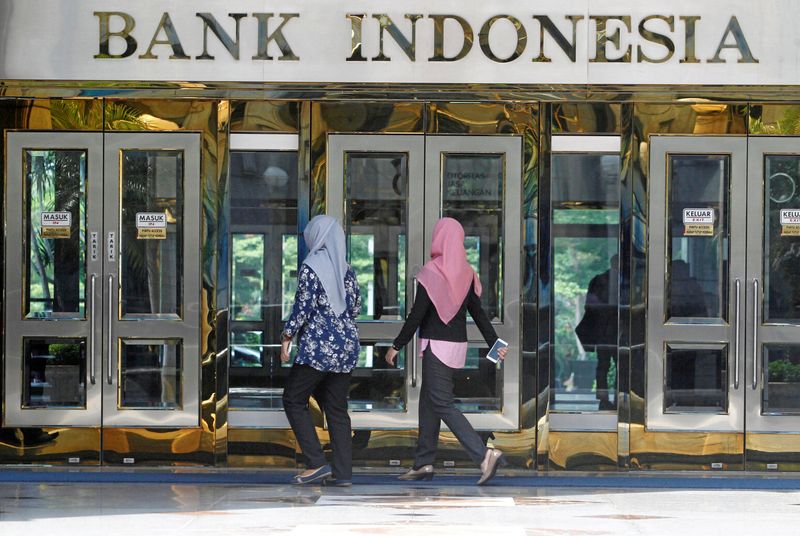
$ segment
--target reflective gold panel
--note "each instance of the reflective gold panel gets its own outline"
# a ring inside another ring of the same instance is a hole
[[[300,103],[296,101],[233,101],[229,104],[231,108],[230,121],[230,131],[235,132],[267,132],[294,133],[299,130],[299,111]]]
[[[749,105],[749,115],[748,119],[749,127],[749,133],[752,135],[796,135],[800,134],[800,104],[758,104],[754,103]]]
[[[556,432],[550,431],[546,438],[548,453],[549,469],[591,471],[617,471],[617,434],[613,432]]]

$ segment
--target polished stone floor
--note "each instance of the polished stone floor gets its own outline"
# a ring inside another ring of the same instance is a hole
[[[411,535],[450,536],[618,535],[623,534],[669,535],[800,534],[800,491],[774,490],[622,489],[444,486],[357,485],[347,489],[277,485],[134,483],[0,483],[0,536],[37,535],[94,535],[127,536],[228,535],[401,536]]]

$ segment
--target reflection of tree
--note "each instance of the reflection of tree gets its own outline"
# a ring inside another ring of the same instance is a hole
[[[32,151],[27,152],[27,170],[28,202],[29,242],[31,249],[31,261],[37,277],[31,276],[29,297],[41,299],[46,310],[75,312],[79,308],[79,283],[83,274],[83,264],[85,236],[82,218],[85,213],[85,155],[83,151],[66,150]],[[67,239],[51,239],[43,237],[39,219],[41,213],[52,211],[69,212],[72,217],[71,236]]]

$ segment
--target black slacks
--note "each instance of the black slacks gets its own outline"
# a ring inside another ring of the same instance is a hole
[[[326,459],[318,438],[308,405],[310,396],[314,396],[326,416],[333,454],[332,464],[333,478],[350,480],[352,476],[352,445],[351,422],[347,410],[347,405],[351,373],[337,373],[320,371],[306,365],[293,364],[283,394],[283,401],[286,414],[303,454],[308,458],[308,468],[317,468],[327,464]]]
[[[418,468],[435,462],[441,424],[443,420],[465,449],[472,460],[479,465],[484,459],[487,448],[484,442],[465,417],[454,404],[454,370],[439,360],[428,347],[423,354],[421,395],[419,405],[419,435],[415,459],[414,468]]]

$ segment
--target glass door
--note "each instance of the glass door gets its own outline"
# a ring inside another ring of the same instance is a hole
[[[416,339],[397,355],[396,369],[384,361],[385,353],[398,333],[413,300],[415,275],[424,262],[422,244],[424,233],[424,138],[420,136],[386,135],[331,135],[328,139],[328,212],[342,221],[346,235],[350,262],[356,273],[362,297],[362,309],[358,324],[362,348],[357,367],[353,373],[350,397],[353,427],[405,428],[414,425],[417,413],[417,393],[420,386],[418,361],[409,357],[416,347]]]
[[[653,430],[740,432],[744,430],[745,378],[745,278],[747,189],[746,173],[747,139],[731,137],[654,137],[650,137],[650,211],[647,359],[647,428]]]
[[[7,227],[5,342],[5,426],[35,426],[195,427],[199,425],[199,319],[200,311],[199,256],[200,140],[198,134],[27,132],[7,133]]]
[[[453,217],[464,226],[468,260],[479,275],[483,288],[481,301],[499,337],[514,345],[503,366],[497,366],[484,358],[488,348],[476,326],[471,321],[468,330],[469,348],[465,367],[457,372],[454,379],[457,403],[476,429],[495,430],[517,430],[519,423],[519,323],[521,212],[521,180],[522,144],[519,136],[428,136],[426,140],[425,259],[429,258],[433,228],[439,217]]]
[[[797,138],[757,137],[749,140],[748,251],[746,287],[748,299],[746,318],[747,342],[743,350],[746,356],[747,428],[747,450],[758,450],[758,437],[765,433],[800,431],[800,188],[800,146]]]
[[[110,133],[105,136],[104,255],[103,298],[104,315],[103,336],[103,422],[105,426],[194,427],[199,426],[199,401],[200,237],[200,135],[191,133]]]
[[[43,426],[100,426],[102,381],[99,361],[101,305],[100,275],[102,271],[99,231],[102,227],[102,133],[8,132],[6,142],[7,163],[5,313],[4,425],[8,427]]]
[[[363,303],[359,326],[363,351],[351,387],[351,407],[354,427],[408,428],[416,426],[421,366],[417,354],[416,338],[399,354],[397,368],[386,366],[383,356],[400,329],[413,301],[416,274],[426,260],[434,222],[441,216],[457,217],[466,230],[469,259],[481,276],[485,288],[482,298],[499,335],[516,347],[518,343],[518,308],[519,280],[504,274],[519,274],[521,139],[515,136],[489,137],[394,135],[330,135],[328,141],[328,213],[341,219],[345,227],[351,264],[357,272]],[[469,330],[470,350],[466,366],[457,377],[456,398],[472,423],[481,430],[517,430],[519,417],[518,352],[512,351],[501,369],[482,358],[487,349],[474,325]]]

